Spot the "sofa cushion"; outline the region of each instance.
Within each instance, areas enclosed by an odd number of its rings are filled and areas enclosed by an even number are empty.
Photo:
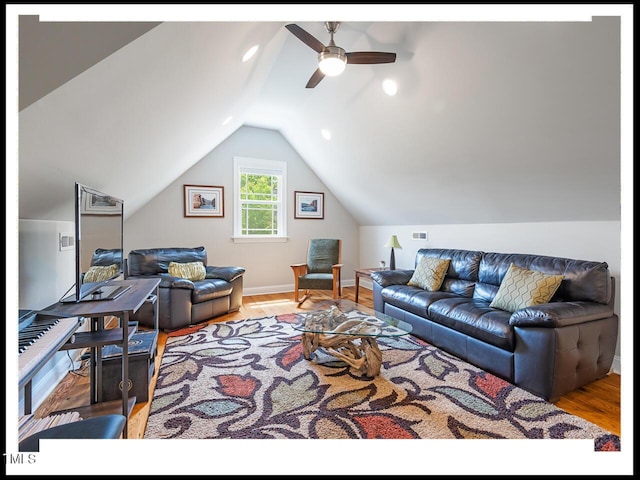
[[[515,335],[514,328],[509,325],[511,314],[505,311],[490,307],[488,302],[484,300],[456,296],[452,298],[444,298],[434,302],[428,307],[428,318],[436,322],[477,339],[506,350],[515,351]]]
[[[551,275],[538,271],[521,268],[512,263],[507,271],[493,300],[489,306],[512,312],[524,308],[542,304],[549,302],[560,285],[564,275]]]
[[[596,262],[538,255],[524,254],[512,254],[490,252],[483,254],[478,276],[478,282],[499,286],[511,263],[518,265],[519,267],[554,275],[564,275],[564,278],[553,299],[555,301],[591,301],[605,304],[610,300],[612,287],[610,273],[606,262]]]
[[[83,283],[89,283],[96,282],[105,281],[118,276],[119,272],[119,268],[117,264],[114,264],[106,266],[91,266],[85,274],[83,278]]]
[[[448,275],[444,280],[442,285],[439,290],[443,291],[448,292],[466,297],[471,297],[474,295],[475,283],[467,280],[451,278]]]
[[[192,303],[197,304],[221,297],[230,295],[234,287],[230,283],[220,279],[206,279],[199,281],[193,282],[194,288],[192,292]]]
[[[206,272],[204,264],[198,261],[199,262],[189,262],[185,263],[171,262],[169,264],[168,271],[169,275],[176,277],[183,278],[193,281],[203,280],[206,276]]]
[[[450,263],[450,259],[441,259],[430,257],[423,257],[420,260],[411,278],[407,284],[411,286],[417,286],[428,291],[436,291],[440,289],[448,269]]]
[[[128,258],[128,276],[155,275],[162,273],[168,273],[169,262],[185,263],[199,261],[207,266],[207,254],[204,246],[192,248],[183,247],[161,248],[139,249],[130,251]]]
[[[122,264],[122,249],[109,249],[97,248],[92,255],[91,266],[109,266],[113,264],[117,264],[119,268]]]
[[[418,287],[406,285],[392,285],[382,289],[381,294],[385,302],[400,308],[411,312],[421,316],[426,316],[428,307],[434,302],[443,298],[447,298],[458,297],[453,293],[441,291],[430,292]]]
[[[422,258],[429,257],[443,259],[450,259],[450,263],[443,283],[439,290],[460,294],[468,297],[472,297],[474,284],[478,281],[478,273],[483,253],[479,251],[475,251],[448,249],[430,249],[424,248],[417,251],[415,265],[417,266]]]

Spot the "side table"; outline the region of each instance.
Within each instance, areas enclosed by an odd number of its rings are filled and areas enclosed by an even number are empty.
[[[359,297],[359,290],[360,278],[366,278],[371,279],[371,275],[373,272],[383,270],[383,268],[358,268],[354,269],[355,275],[355,303],[358,303]]]

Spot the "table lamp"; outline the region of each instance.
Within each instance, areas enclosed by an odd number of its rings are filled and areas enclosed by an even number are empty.
[[[390,270],[395,270],[395,261],[394,248],[402,249],[401,245],[399,243],[396,235],[392,235],[389,240],[386,244],[385,247],[391,248],[390,261]]]

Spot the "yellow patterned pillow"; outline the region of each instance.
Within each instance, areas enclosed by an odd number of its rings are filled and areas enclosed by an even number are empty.
[[[490,306],[511,312],[524,308],[549,302],[559,287],[564,277],[563,275],[552,275],[537,271],[521,268],[512,263],[509,268],[502,281],[497,293]]]
[[[105,281],[118,276],[119,272],[119,268],[117,264],[113,264],[108,266],[91,266],[85,274],[83,278],[83,283],[89,283],[96,282]]]
[[[450,259],[442,259],[430,257],[423,257],[419,262],[412,277],[408,283],[408,285],[417,286],[428,291],[436,291],[440,289],[445,277],[450,263]]]
[[[170,262],[168,272],[171,276],[183,278],[193,281],[197,281],[205,279],[206,275],[206,270],[204,264],[201,262],[194,262],[184,263]]]

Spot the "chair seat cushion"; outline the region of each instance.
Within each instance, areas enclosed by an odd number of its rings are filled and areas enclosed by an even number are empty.
[[[233,288],[229,282],[221,279],[207,279],[193,282],[194,288],[192,292],[192,303],[196,304],[217,298],[230,295]]]
[[[304,289],[326,289],[331,290],[333,283],[333,275],[330,273],[308,273],[308,274],[300,276],[298,282],[299,288]]]
[[[41,439],[118,439],[123,432],[126,421],[125,416],[118,414],[108,414],[52,427],[36,433],[22,440],[19,445],[19,451],[24,452],[39,452],[39,443]]]

